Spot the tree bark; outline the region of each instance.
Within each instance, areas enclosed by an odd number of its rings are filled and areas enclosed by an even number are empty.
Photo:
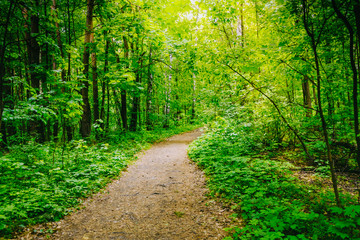
[[[195,119],[195,114],[196,110],[195,112],[196,96],[196,76],[194,72],[193,74],[193,79],[192,77],[193,82],[192,95],[193,99],[192,100],[192,104],[191,119],[191,123],[193,123]]]
[[[147,87],[146,106],[146,126],[147,130],[151,130],[153,128],[152,123],[151,117],[152,107],[152,101],[153,83],[153,77],[151,71],[152,53],[152,47],[150,44],[149,57],[148,74],[147,78],[148,80]]]
[[[164,128],[168,128],[169,126],[169,121],[171,109],[170,101],[171,101],[171,90],[172,73],[169,73],[167,80],[165,84],[166,85],[165,100],[164,112],[165,118]],[[172,62],[172,56],[170,53],[169,58],[169,65],[171,69],[172,65],[171,67]]]
[[[121,92],[121,115],[124,132],[128,130],[127,117],[127,91],[124,89],[122,89]],[[127,62],[129,59],[129,46],[127,38],[124,35],[123,39],[124,45],[124,57]],[[128,66],[127,67],[128,69]]]
[[[93,110],[94,118],[93,120],[95,124],[100,117],[99,112],[99,102],[98,85],[98,81],[97,76],[98,78],[97,67],[97,61],[95,49],[92,49],[91,58],[92,79],[93,87]],[[91,39],[92,37],[91,43],[93,43],[94,42],[93,37],[94,39],[93,32]]]
[[[359,168],[360,166],[360,137],[359,122],[358,101],[358,81],[357,76],[358,72],[356,67],[353,71],[354,75],[356,72],[356,77],[357,78],[353,77],[353,102],[354,122],[354,126],[356,142],[357,143],[356,160]],[[358,46],[360,46],[360,2],[359,0],[355,0],[354,6],[354,10],[356,23],[356,34],[357,38]],[[352,60],[355,62],[355,59]]]
[[[65,55],[64,57],[63,44],[61,38],[60,29],[58,21],[55,21],[56,35],[57,44],[59,48],[61,57],[62,58],[64,59]],[[53,12],[54,17],[57,19],[58,17],[57,9],[56,0],[53,0],[52,10]],[[66,73],[64,68],[62,68],[61,75],[62,82],[63,81],[65,81]],[[54,62],[54,69],[55,71],[57,67],[55,61]],[[64,89],[61,90],[64,91]]]
[[[130,125],[129,127],[130,131],[136,131],[138,127],[138,116],[140,109],[140,94],[136,91],[133,97],[133,104],[130,117]],[[138,85],[141,81],[142,69],[142,56],[140,56],[138,47],[139,43],[139,39],[137,39],[137,41],[135,45],[135,50],[133,46],[132,49],[132,57],[136,56],[137,66],[138,66],[135,73],[136,75],[135,81]]]
[[[104,76],[102,81],[102,85],[101,87],[102,95],[100,111],[100,118],[102,121],[100,124],[101,128],[104,129],[105,124],[105,105],[106,89],[106,85],[108,81],[106,75],[108,71],[108,62],[109,48],[109,44],[110,44],[108,39],[104,40],[106,41],[105,46],[105,51],[104,70]],[[106,34],[105,33],[105,38],[106,38]]]
[[[303,97],[304,105],[306,109],[306,117],[311,117],[311,108],[312,110],[311,101],[311,96],[310,89],[309,80],[307,76],[304,76],[303,83],[302,81]]]
[[[4,108],[4,91],[3,93],[4,86],[5,66],[5,55],[6,47],[7,41],[6,43],[7,38],[8,30],[9,23],[12,12],[13,3],[14,2],[10,1],[9,9],[7,15],[4,34],[3,36],[2,43],[0,50],[0,128],[1,130],[3,112]]]
[[[29,59],[30,65],[31,87],[35,89],[37,94],[40,92],[40,75],[37,70],[36,68],[39,66],[40,62],[40,47],[37,41],[37,38],[39,34],[39,20],[40,22],[39,16],[35,13],[33,13],[30,17],[30,32],[31,30],[30,39]],[[35,7],[38,8],[39,6],[39,0],[35,0]]]
[[[128,130],[127,117],[127,91],[123,89],[121,91],[121,115],[124,132]]]
[[[113,92],[115,104],[116,118],[117,124],[120,129],[121,127],[121,119],[120,114],[121,116],[121,111],[119,99],[117,94],[116,89],[113,89]]]
[[[89,137],[91,133],[91,112],[89,100],[89,66],[90,50],[91,36],[93,29],[93,16],[94,0],[87,0],[86,28],[85,33],[84,47],[83,62],[84,68],[83,73],[85,78],[82,82],[83,86],[81,90],[82,97],[83,101],[83,112],[81,122],[81,128],[80,130],[82,137]]]

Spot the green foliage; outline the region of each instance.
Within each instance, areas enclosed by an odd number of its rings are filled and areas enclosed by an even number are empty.
[[[228,230],[232,233],[232,239],[354,239],[360,237],[360,207],[354,204],[355,200],[348,196],[342,196],[344,208],[336,208],[332,200],[333,192],[320,193],[316,187],[303,185],[293,176],[290,168],[294,167],[289,163],[270,160],[268,156],[260,154],[254,156],[253,152],[259,151],[261,146],[256,146],[257,139],[262,133],[246,126],[245,122],[237,125],[234,121],[223,121],[214,124],[215,128],[209,129],[206,134],[192,144],[189,149],[189,155],[195,162],[201,166],[209,177],[208,184],[212,196],[220,198],[230,203],[238,216],[244,220],[245,226],[236,226]]]
[[[0,236],[9,236],[14,230],[20,230],[28,225],[49,221],[57,221],[70,212],[86,197],[93,193],[98,191],[113,178],[118,176],[123,169],[134,159],[134,154],[147,147],[152,143],[181,132],[194,129],[196,125],[165,130],[144,131],[135,133],[114,134],[109,137],[108,142],[100,143],[94,145],[84,140],[78,140],[59,146],[53,143],[43,145],[33,142],[11,147],[10,152],[0,158]]]

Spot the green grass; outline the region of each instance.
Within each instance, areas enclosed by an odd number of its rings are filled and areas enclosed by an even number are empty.
[[[235,226],[227,229],[231,235],[225,239],[337,239],[360,239],[360,206],[356,205],[358,201],[347,195],[342,195],[342,202],[345,208],[336,208],[333,193],[314,186],[305,186],[293,176],[289,168],[294,168],[290,163],[271,160],[268,156],[258,154],[263,149],[257,140],[256,129],[249,125],[230,122],[217,125],[190,146],[189,155],[205,172],[208,176],[208,184],[212,196],[229,203],[236,213],[232,216],[243,219],[244,226]]]
[[[159,141],[176,134],[194,129],[198,126],[189,126],[165,130],[161,129],[131,133],[112,133],[104,142],[95,144],[80,140],[63,145],[57,146],[53,143],[41,145],[34,142],[18,146],[13,146],[8,153],[0,158],[0,237],[8,238],[16,231],[21,231],[24,227],[38,223],[58,220],[72,211],[85,198],[101,189],[114,178],[120,175],[121,171],[127,167],[130,162],[134,160],[134,155],[141,150],[149,147],[151,143]]]

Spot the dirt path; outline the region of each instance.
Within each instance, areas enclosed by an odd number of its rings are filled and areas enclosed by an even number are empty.
[[[100,239],[149,240],[154,239],[158,240],[163,239],[169,240],[176,239],[221,239],[226,235],[222,229],[226,221],[224,210],[217,204],[206,199],[204,195],[206,191],[203,173],[188,159],[186,150],[189,143],[202,133],[198,130],[191,132],[174,136],[163,142],[155,145],[140,156],[137,162],[129,167],[127,172],[119,179],[110,184],[107,189],[106,193],[99,194],[85,203],[83,209],[69,216],[57,223],[57,231],[53,235],[53,239]]]

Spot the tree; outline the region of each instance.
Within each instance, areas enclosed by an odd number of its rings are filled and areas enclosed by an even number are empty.
[[[83,110],[81,122],[81,133],[82,137],[89,137],[91,132],[91,112],[89,98],[89,67],[90,49],[91,37],[93,29],[93,18],[94,0],[87,0],[87,5],[86,24],[84,44],[83,62],[84,68],[83,73],[85,78],[82,82],[83,86],[81,90],[82,97],[83,101]]]

